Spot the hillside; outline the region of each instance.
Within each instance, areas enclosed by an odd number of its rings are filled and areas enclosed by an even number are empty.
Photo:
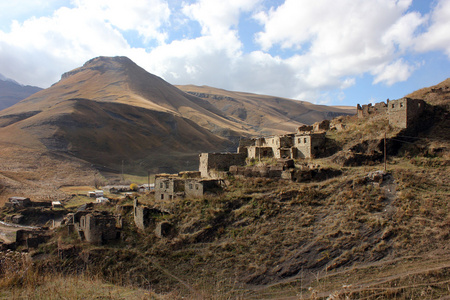
[[[27,86],[21,85],[4,77],[0,75],[0,111],[15,104],[24,99],[41,90],[41,88],[32,86]]]
[[[296,132],[296,125],[306,124],[310,125],[320,120],[329,119],[342,115],[350,115],[355,114],[355,107],[337,107],[317,105],[304,101],[297,101],[278,97],[239,92],[234,92],[205,86],[183,85],[179,85],[178,88],[185,92],[196,96],[206,100],[226,115],[241,122],[244,122],[252,125],[254,129],[264,135],[277,134],[282,134],[286,132]]]
[[[79,283],[89,278],[100,288],[99,281],[108,282],[111,290],[134,287],[128,299],[140,299],[143,288],[156,299],[335,299],[439,299],[448,295],[448,285],[450,278],[450,209],[448,200],[450,183],[448,169],[450,156],[448,150],[438,156],[419,154],[412,158],[401,155],[389,156],[388,173],[381,179],[374,180],[369,174],[383,168],[376,161],[369,165],[343,168],[328,159],[318,160],[316,164],[342,169],[342,176],[319,181],[295,183],[264,178],[228,178],[226,192],[218,196],[170,201],[155,200],[151,195],[139,195],[139,201],[153,208],[152,222],[147,230],[141,231],[134,226],[132,199],[119,200],[124,227],[118,242],[101,245],[90,245],[67,233],[66,227],[55,230],[55,236],[48,243],[30,252],[34,260],[33,272],[22,271],[11,276],[24,281],[0,280],[6,293],[25,294],[31,289],[41,290],[48,287],[54,278],[68,276],[67,282],[73,285],[73,273],[81,274]],[[158,239],[154,232],[158,222],[167,222],[173,225],[170,235]],[[101,205],[98,209],[117,212],[116,205]],[[59,293],[67,290],[65,286],[52,288]],[[67,201],[67,207],[73,201],[79,204],[79,196]],[[78,286],[82,295],[91,288]]]

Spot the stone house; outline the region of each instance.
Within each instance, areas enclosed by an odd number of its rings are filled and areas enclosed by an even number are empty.
[[[185,185],[184,180],[175,175],[160,174],[155,176],[155,200],[172,200],[177,197],[180,198],[184,197]]]
[[[408,98],[407,97],[397,100],[393,100],[388,102],[388,109],[387,111],[389,120],[389,124],[395,127],[402,128],[407,128],[413,124],[416,120],[423,112],[425,110],[426,104],[423,100]]]
[[[294,145],[292,149],[293,155],[291,158],[299,159],[300,158],[314,158],[318,156],[321,152],[321,148],[325,143],[325,133],[310,133],[308,134],[298,134],[294,136]]]
[[[364,118],[370,115],[379,114],[386,115],[389,121],[389,125],[399,128],[407,128],[413,124],[417,119],[424,111],[426,107],[426,102],[422,100],[418,99],[413,99],[405,97],[397,100],[389,100],[389,98],[385,104],[384,102],[376,103],[373,107],[372,104],[364,105],[357,105],[357,114],[358,118]]]
[[[120,235],[121,221],[121,217],[112,215],[108,212],[102,211],[81,211],[73,214],[73,221],[75,229],[79,236],[82,241],[86,240],[88,242],[94,244],[104,244],[111,240],[119,239]]]
[[[223,189],[223,180],[219,179],[184,178],[174,175],[156,175],[155,180],[155,200],[166,200],[181,199],[186,197],[197,198],[203,197],[206,194],[211,193],[217,193]]]
[[[185,197],[196,198],[200,198],[207,194],[216,194],[223,190],[223,180],[215,179],[206,179],[202,180],[196,179],[185,179]]]
[[[297,134],[289,134],[281,136],[274,136],[270,137],[253,139],[251,144],[247,141],[245,142],[245,146],[240,145],[239,151],[244,152],[242,148],[246,148],[248,158],[255,159],[267,158],[286,159],[291,159],[312,158],[317,156],[320,152],[320,148],[325,142],[325,132],[318,133],[303,131],[301,131]]]
[[[208,178],[216,178],[220,177],[220,172],[227,172],[230,166],[237,165],[244,166],[246,161],[247,153],[243,151],[239,151],[239,153],[201,153],[199,157],[200,161],[199,166],[199,170],[201,174],[201,177]]]

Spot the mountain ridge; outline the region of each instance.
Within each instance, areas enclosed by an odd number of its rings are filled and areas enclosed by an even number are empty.
[[[28,97],[42,89],[38,87],[26,85],[21,84],[12,79],[10,79],[0,74],[0,111],[11,106]]]

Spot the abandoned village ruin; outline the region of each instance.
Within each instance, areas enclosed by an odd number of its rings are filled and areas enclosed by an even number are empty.
[[[254,138],[241,138],[236,153],[200,153],[199,158],[199,170],[181,172],[177,174],[155,174],[154,197],[156,201],[168,201],[187,198],[201,198],[207,195],[216,195],[226,191],[226,180],[229,175],[237,177],[262,177],[288,180],[298,182],[319,181],[341,175],[341,170],[321,168],[314,164],[314,159],[331,155],[327,148],[327,132],[331,130],[339,132],[346,129],[341,119],[337,118],[299,127],[296,133]],[[68,233],[76,232],[80,240],[95,244],[104,244],[120,238],[122,226],[121,212],[132,210],[136,227],[143,231],[150,227],[156,227],[154,234],[160,238],[170,235],[173,226],[169,223],[157,221],[158,217],[170,213],[157,208],[152,208],[142,204],[135,198],[132,207],[116,207],[116,214],[96,208],[102,205],[111,205],[110,201],[99,201],[82,205],[75,213],[67,214],[60,225],[66,225]],[[366,105],[357,105],[357,118],[366,118],[376,115],[386,116],[390,126],[402,129],[408,128],[417,122],[417,118],[425,111],[427,104],[422,100],[403,98],[402,99]],[[13,212],[7,221],[17,224],[23,223],[25,218],[20,212],[25,209],[35,209],[37,214],[44,209],[56,208],[55,203],[49,202],[36,202],[24,197],[11,197],[4,207]],[[18,246],[35,247],[49,238],[48,230],[41,228],[29,228],[22,226],[16,233],[16,241],[10,244],[1,244],[6,250]],[[129,191],[127,186],[104,186],[112,194]],[[104,197],[102,190],[89,193],[89,197]],[[151,191],[149,183],[147,190]],[[260,163],[266,161],[271,163]]]
[[[363,105],[357,104],[357,114],[358,118],[364,118],[370,115],[377,114],[386,114],[388,117],[389,123],[391,126],[405,129],[412,125],[419,115],[423,113],[426,107],[425,101],[417,99],[413,99],[405,97],[397,100],[391,100],[387,99],[386,103],[384,102],[376,103],[373,107],[372,104]]]

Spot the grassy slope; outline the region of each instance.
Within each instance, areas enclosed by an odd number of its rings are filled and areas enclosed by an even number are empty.
[[[153,206],[167,208],[173,213],[162,217],[155,216],[155,223],[164,220],[171,222],[176,230],[170,238],[158,239],[153,234],[154,225],[145,233],[136,234],[131,214],[126,215],[122,242],[98,247],[87,245],[70,239],[60,230],[61,237],[38,251],[48,253],[55,251],[57,243],[75,243],[80,251],[70,259],[60,260],[55,257],[42,262],[51,269],[65,268],[70,273],[74,266],[83,269],[83,259],[89,258],[89,275],[118,284],[151,287],[157,293],[171,292],[177,295],[221,299],[240,297],[244,299],[282,298],[297,299],[299,294],[305,297],[326,297],[333,293],[353,297],[410,299],[425,295],[432,299],[447,294],[450,275],[450,209],[448,201],[450,182],[446,160],[442,158],[417,157],[412,159],[392,158],[389,164],[390,178],[380,185],[363,180],[369,171],[376,170],[381,166],[346,168],[342,177],[315,183],[299,183],[279,182],[266,179],[233,180],[229,181],[229,192],[220,197],[181,200],[170,203],[159,202],[149,198],[140,200]]]
[[[354,114],[356,110],[352,107],[340,108],[327,106],[315,105],[311,103],[303,101],[297,101],[278,97],[239,92],[235,92],[204,86],[185,85],[176,87],[186,92],[194,94],[206,100],[228,116],[240,122],[245,122],[247,127],[254,127],[258,131],[265,134],[282,134],[286,132],[295,132],[298,126],[305,124],[311,124],[315,122],[341,114]]]

